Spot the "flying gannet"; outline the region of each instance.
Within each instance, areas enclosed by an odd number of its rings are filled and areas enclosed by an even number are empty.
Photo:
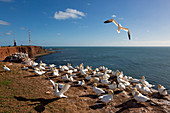
[[[109,23],[113,22],[117,27],[118,25],[118,30],[117,31],[119,34],[121,29],[127,32],[128,32],[128,36],[129,40],[131,39],[130,36],[130,32],[128,28],[125,28],[120,25],[122,24],[118,24],[114,19],[111,19],[107,20],[103,23]]]

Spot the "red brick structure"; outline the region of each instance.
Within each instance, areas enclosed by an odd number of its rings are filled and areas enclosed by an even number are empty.
[[[19,52],[27,53],[31,59],[32,57],[33,59],[33,56],[40,53],[44,53],[46,51],[40,46],[17,46],[13,47],[0,47],[0,61],[2,61],[8,56],[14,53]]]

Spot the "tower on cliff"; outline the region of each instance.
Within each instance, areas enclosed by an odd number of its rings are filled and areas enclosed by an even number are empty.
[[[17,46],[16,40],[14,40],[14,46]]]
[[[30,28],[29,30],[29,45],[31,45],[31,41],[30,32]]]

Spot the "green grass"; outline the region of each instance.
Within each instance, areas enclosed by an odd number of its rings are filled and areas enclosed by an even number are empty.
[[[11,81],[7,80],[0,82],[0,85],[7,85],[11,84]]]

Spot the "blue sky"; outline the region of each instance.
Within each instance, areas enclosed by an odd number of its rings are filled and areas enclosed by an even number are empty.
[[[8,45],[12,45],[14,39],[17,40],[18,45],[29,45],[29,39],[28,30],[31,30],[31,45],[54,46],[170,46],[170,14],[170,0],[104,0],[41,0],[0,0],[0,46]],[[121,31],[119,35],[117,32],[117,27],[112,23],[104,24],[104,21],[113,18],[124,27],[130,29],[132,40],[128,41],[127,34],[125,31]]]

